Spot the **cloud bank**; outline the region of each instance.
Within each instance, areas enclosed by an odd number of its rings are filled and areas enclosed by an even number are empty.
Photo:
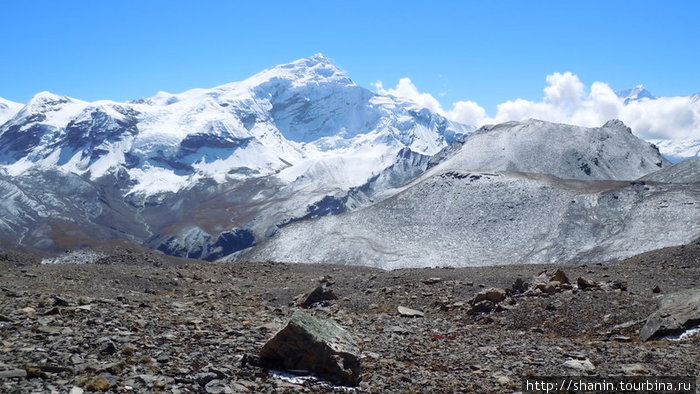
[[[454,121],[477,127],[486,124],[499,123],[513,120],[518,121],[530,118],[589,127],[600,126],[610,119],[620,119],[632,128],[633,132],[640,137],[649,140],[672,140],[679,141],[700,140],[700,99],[698,95],[686,97],[661,97],[654,99],[645,98],[629,101],[626,105],[624,98],[618,97],[608,84],[601,82],[595,82],[588,87],[580,81],[578,76],[570,72],[552,74],[547,76],[542,101],[530,101],[522,99],[509,100],[498,105],[496,114],[490,117],[484,108],[474,101],[460,101],[453,103],[452,108],[446,110],[432,94],[419,91],[409,78],[402,78],[394,88],[385,88],[380,81],[375,84],[378,93],[391,95],[409,100],[435,111]]]

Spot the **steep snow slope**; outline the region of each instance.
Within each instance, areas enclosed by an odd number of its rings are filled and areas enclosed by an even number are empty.
[[[433,266],[465,266],[545,262],[562,263],[603,261],[619,259],[652,249],[688,242],[700,236],[700,185],[648,184],[637,182],[564,180],[549,175],[453,170],[444,170],[423,178],[393,197],[358,211],[294,223],[284,228],[275,236],[241,256],[239,260],[297,262],[315,262],[369,265],[388,269]]]
[[[439,153],[428,166],[443,169],[496,170],[551,174],[564,179],[599,180],[607,179],[622,180],[633,180],[669,165],[656,148],[633,135],[630,129],[618,120],[613,120],[598,128],[588,128],[552,123],[531,119],[524,122],[509,122],[497,125],[484,126],[463,140]]]
[[[1,125],[11,118],[22,108],[22,104],[16,103],[5,99],[0,96],[0,125]]]
[[[687,160],[661,170],[652,173],[640,178],[640,180],[647,181],[674,183],[696,183],[700,182],[700,158]]]

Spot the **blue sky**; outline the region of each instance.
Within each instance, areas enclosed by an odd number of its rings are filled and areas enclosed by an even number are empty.
[[[194,87],[208,87],[243,79],[265,68],[321,52],[335,60],[358,84],[371,88],[373,82],[382,80],[385,87],[394,86],[400,78],[407,77],[423,92],[429,92],[446,107],[458,100],[475,100],[491,113],[498,103],[517,98],[541,100],[547,74],[571,71],[587,86],[596,81],[606,82],[616,90],[643,83],[658,96],[687,95],[700,91],[700,38],[700,1],[616,1],[438,1],[430,2],[390,1],[299,1],[267,2],[209,1],[3,1],[0,28],[3,55],[0,64],[0,97],[25,103],[34,93],[45,90],[87,100],[112,99],[120,101],[152,95],[161,90],[177,93]]]

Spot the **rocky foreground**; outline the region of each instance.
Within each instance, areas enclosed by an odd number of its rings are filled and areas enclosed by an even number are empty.
[[[700,364],[700,335],[688,335],[677,341],[658,335],[643,342],[639,334],[666,294],[700,287],[700,242],[688,245],[649,252],[615,264],[571,266],[528,265],[448,269],[409,269],[388,271],[352,266],[258,263],[208,263],[177,259],[133,248],[110,248],[91,264],[39,264],[39,257],[0,251],[0,392],[85,392],[90,391],[131,392],[346,392],[519,392],[523,377],[541,375],[583,375],[606,376],[633,375],[698,375]],[[359,349],[360,385],[351,389],[268,370],[259,357],[264,346],[299,309],[319,319],[329,319],[346,329]],[[321,282],[321,289],[308,298]]]

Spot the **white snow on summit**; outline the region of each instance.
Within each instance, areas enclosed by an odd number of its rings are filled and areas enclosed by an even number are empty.
[[[433,160],[437,168],[444,170],[451,169],[515,171],[533,173],[548,173],[564,179],[599,180],[611,179],[620,180],[633,180],[670,165],[653,146],[633,135],[630,129],[618,120],[611,120],[601,127],[589,128],[553,123],[531,119],[524,122],[508,122],[497,125],[484,126],[465,139],[437,155]]]
[[[4,124],[8,120],[14,116],[23,106],[22,104],[13,102],[0,97],[0,125]]]
[[[344,189],[362,184],[369,178],[392,164],[398,151],[407,147],[421,154],[431,155],[472,130],[415,104],[391,97],[384,97],[358,86],[325,56],[317,55],[267,69],[243,81],[230,83],[209,89],[194,89],[178,94],[160,92],[153,97],[122,103],[103,101],[91,103],[46,92],[37,94],[0,127],[0,163],[10,175],[18,175],[33,169],[57,169],[64,172],[89,175],[93,180],[123,168],[135,183],[129,193],[148,195],[181,190],[193,186],[205,178],[220,183],[278,174],[282,181],[304,187],[317,184]]]

